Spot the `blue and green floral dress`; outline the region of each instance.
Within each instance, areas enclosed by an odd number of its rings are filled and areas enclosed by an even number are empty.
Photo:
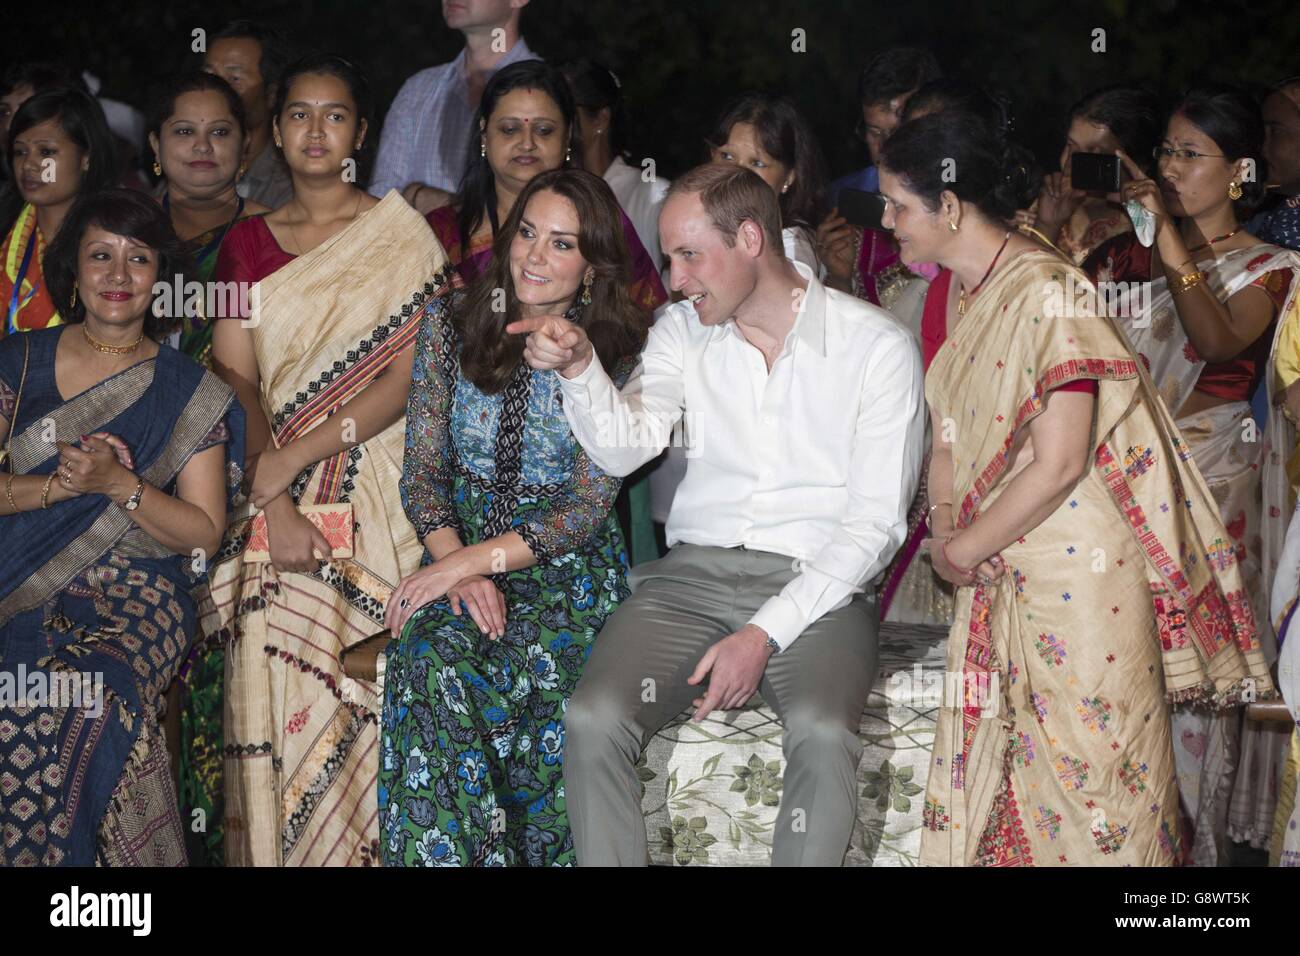
[[[539,561],[533,567],[493,576],[506,599],[506,636],[493,642],[482,635],[468,614],[453,615],[445,597],[419,610],[388,648],[378,797],[383,861],[388,866],[573,865],[574,849],[565,806],[562,774],[565,709],[598,632],[626,594],[626,550],[612,507],[621,482],[598,469],[573,437],[563,413],[557,375],[520,366],[502,392],[488,396],[466,380],[459,368],[460,345],[450,314],[464,299],[460,292],[445,297],[426,318],[416,345],[401,491],[405,512],[422,538],[442,527],[455,527],[466,546],[513,531],[522,537]]]

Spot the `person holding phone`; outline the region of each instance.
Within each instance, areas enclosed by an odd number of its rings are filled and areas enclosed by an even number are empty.
[[[1274,395],[1275,330],[1295,306],[1300,259],[1294,252],[1260,241],[1241,225],[1264,193],[1263,120],[1257,103],[1244,91],[1216,85],[1187,92],[1168,118],[1161,144],[1155,148],[1157,176],[1152,179],[1126,151],[1117,152],[1128,176],[1120,198],[1138,202],[1155,217],[1155,245],[1146,248],[1129,232],[1100,246],[1084,265],[1094,280],[1140,291],[1149,282],[1149,307],[1119,309],[1117,324],[1148,371],[1218,505],[1227,534],[1221,546],[1239,562],[1257,620],[1269,621],[1267,585],[1276,566],[1290,509],[1283,451],[1294,446],[1294,431],[1283,413],[1270,415],[1266,435],[1260,437],[1249,400],[1263,381]],[[1224,862],[1229,831],[1249,840],[1268,838],[1276,795],[1265,768],[1278,759],[1281,744],[1248,729],[1241,740],[1236,793],[1232,774],[1223,772],[1237,746],[1238,716],[1187,706],[1173,715],[1180,784],[1196,829],[1191,861],[1206,866]],[[1276,646],[1267,627],[1262,634],[1270,661]]]
[[[1121,150],[1134,159],[1147,177],[1152,171],[1152,149],[1157,145],[1163,112],[1157,95],[1141,87],[1121,84],[1095,89],[1076,102],[1069,111],[1069,124],[1060,158],[1060,171],[1045,175],[1038,200],[1023,219],[1078,264],[1107,239],[1132,230],[1132,224],[1119,199],[1119,180],[1125,178],[1116,151]]]

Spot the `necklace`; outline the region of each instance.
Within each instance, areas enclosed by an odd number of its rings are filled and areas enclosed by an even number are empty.
[[[1189,250],[1189,254],[1193,255],[1198,252],[1206,249],[1219,242],[1228,240],[1240,232],[1242,227],[1240,225],[1228,233],[1208,240],[1208,241]]]
[[[121,355],[129,354],[135,351],[143,341],[144,335],[142,331],[140,336],[130,346],[113,346],[102,343],[93,338],[84,324],[81,325],[83,335],[89,345],[98,352],[106,354]]]
[[[1012,232],[1008,230],[1001,245],[983,276],[969,293],[970,298],[974,297],[992,272],[1009,241]],[[968,294],[963,285],[960,289],[958,305],[958,315],[963,318],[966,310]]]

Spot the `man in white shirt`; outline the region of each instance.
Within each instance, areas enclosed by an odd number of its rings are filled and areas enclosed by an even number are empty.
[[[520,34],[520,15],[529,0],[442,0],[442,13],[447,26],[464,33],[466,45],[454,61],[414,73],[400,89],[386,116],[369,192],[380,199],[391,189],[397,189],[422,215],[447,202],[458,188],[467,164],[471,139],[477,140],[472,124],[486,84],[497,71],[511,63],[535,58]]]
[[[669,555],[632,571],[633,593],[601,631],[566,714],[566,796],[580,865],[640,865],[646,863],[646,841],[634,763],[651,735],[693,702],[697,721],[714,711],[740,708],[758,689],[783,721],[786,771],[772,848],[775,865],[840,865],[851,835],[856,811],[859,720],[876,676],[878,615],[872,583],[904,540],[907,510],[920,476],[924,406],[920,357],[912,338],[882,310],[821,285],[808,267],[784,258],[776,195],[752,171],[715,164],[694,169],[671,186],[660,220],[661,242],[671,261],[671,287],[689,298],[666,309],[652,328],[638,367],[621,391],[614,386],[581,328],[556,316],[520,321],[507,330],[530,333],[524,355],[534,367],[559,371],[566,417],[588,455],[607,472],[624,476],[661,452],[684,413],[694,446],[667,524]]]

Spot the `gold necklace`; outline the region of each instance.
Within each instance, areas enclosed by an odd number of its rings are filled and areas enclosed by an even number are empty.
[[[137,340],[129,346],[113,346],[97,341],[89,332],[83,322],[81,327],[84,337],[89,345],[100,353],[118,355],[130,354],[138,348],[144,337],[143,330]]]

